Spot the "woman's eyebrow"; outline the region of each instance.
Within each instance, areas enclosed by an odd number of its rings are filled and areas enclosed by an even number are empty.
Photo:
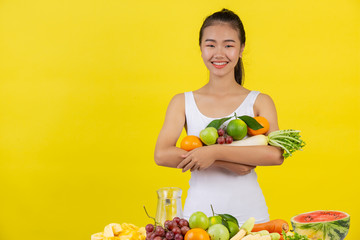
[[[212,39],[206,39],[205,42],[215,42],[216,44],[216,40]],[[226,39],[228,40],[224,40],[223,42],[235,42],[237,41],[230,39]]]

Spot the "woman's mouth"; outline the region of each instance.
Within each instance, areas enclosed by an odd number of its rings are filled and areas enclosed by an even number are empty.
[[[227,62],[211,62],[213,66],[219,69],[223,68],[229,63]]]

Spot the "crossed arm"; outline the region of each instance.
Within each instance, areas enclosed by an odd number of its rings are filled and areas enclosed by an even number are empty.
[[[197,148],[188,152],[182,149],[176,147],[176,143],[185,124],[185,107],[183,94],[177,94],[171,101],[168,107],[164,123],[157,140],[154,157],[157,165],[175,168],[181,168],[185,171],[203,170],[213,165],[229,170],[240,175],[244,175],[248,173],[257,166],[262,166],[279,165],[283,163],[282,151],[275,147],[269,146],[232,147],[224,145],[214,145]],[[260,102],[257,104],[263,106],[260,110],[256,110],[258,114],[267,118],[271,126],[269,132],[279,129],[278,128],[276,112],[273,102],[266,94],[258,98]]]

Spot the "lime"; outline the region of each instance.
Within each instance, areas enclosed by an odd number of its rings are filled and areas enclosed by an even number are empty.
[[[212,127],[208,127],[204,129],[200,132],[200,138],[203,143],[207,145],[210,145],[215,144],[218,137],[218,133],[216,128]]]
[[[231,221],[227,221],[228,225],[228,227],[230,234],[230,238],[231,238],[235,235],[236,235],[239,230],[239,228],[237,224]]]
[[[226,129],[227,134],[231,136],[235,140],[240,140],[244,138],[247,134],[247,126],[245,122],[240,119],[234,119],[229,122]]]
[[[209,217],[209,226],[216,224],[220,224],[222,223],[222,219],[221,216],[213,216]]]

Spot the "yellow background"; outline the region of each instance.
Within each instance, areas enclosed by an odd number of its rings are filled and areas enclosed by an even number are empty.
[[[237,12],[244,22],[247,39],[244,55],[245,73],[245,87],[272,95],[277,107],[280,127],[300,129],[307,146],[303,152],[298,152],[280,167],[257,167],[258,178],[266,198],[271,219],[282,218],[289,221],[292,216],[305,212],[322,209],[332,209],[348,212],[351,216],[350,233],[346,239],[355,240],[360,238],[358,197],[360,140],[359,116],[360,104],[360,2],[356,0],[242,1],[146,1],[94,0],[34,1],[0,0],[0,240],[30,239],[90,239],[90,234],[102,231],[104,226],[112,222],[129,222],[142,226],[152,222],[143,211],[144,204],[151,215],[155,215],[157,199],[156,189],[167,186],[178,186],[184,190],[182,200],[186,198],[190,173],[182,174],[180,170],[158,167],[153,160],[154,145],[163,121],[167,105],[174,94],[197,89],[207,82],[208,74],[201,58],[198,43],[198,32],[204,18],[213,12],[225,7]]]

